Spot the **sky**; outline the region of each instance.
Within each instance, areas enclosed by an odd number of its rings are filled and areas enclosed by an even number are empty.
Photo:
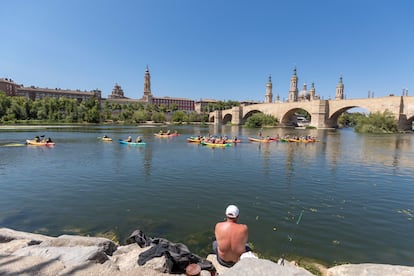
[[[1,13],[0,34],[0,78],[10,78],[22,85],[53,88],[89,90],[100,89],[104,98],[110,95],[115,84],[120,84],[126,97],[137,99],[143,96],[145,68],[149,67],[151,78],[151,91],[156,98],[165,96],[197,100],[204,99],[243,101],[264,101],[268,78],[272,78],[274,100],[279,94],[280,100],[287,100],[293,68],[297,69],[299,91],[305,82],[309,88],[313,81],[317,94],[323,99],[335,98],[336,85],[342,75],[347,99],[368,97],[369,90],[376,98],[392,94],[401,95],[403,90],[408,90],[408,95],[414,94],[414,0],[297,0],[293,1],[263,0],[39,0],[0,0]]]

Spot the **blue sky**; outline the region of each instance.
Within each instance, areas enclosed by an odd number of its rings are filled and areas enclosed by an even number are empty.
[[[132,98],[142,98],[144,74],[147,64],[150,68],[153,95],[160,97],[166,96],[192,99],[243,100],[264,101],[265,87],[269,75],[272,75],[274,99],[278,93],[281,99],[288,98],[289,82],[295,65],[297,69],[300,89],[304,83],[315,83],[316,93],[325,99],[335,98],[335,88],[341,74],[344,82],[346,98],[363,98],[368,96],[368,91],[373,91],[376,98],[393,93],[400,96],[403,88],[408,90],[410,95],[414,93],[414,0],[332,0],[320,1],[300,0],[292,1],[262,0],[255,1],[233,0],[44,0],[29,1],[19,0],[7,1],[0,1],[1,10],[0,77],[11,78],[18,83],[42,87],[86,90],[101,89],[104,97],[110,94],[115,84],[121,85],[126,96]]]

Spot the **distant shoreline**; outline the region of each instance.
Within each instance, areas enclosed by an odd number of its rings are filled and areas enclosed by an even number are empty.
[[[0,130],[26,129],[30,129],[53,128],[72,128],[86,126],[142,126],[155,126],[180,125],[168,122],[158,123],[152,121],[148,121],[144,123],[134,124],[129,124],[105,123],[105,122],[97,124],[80,123],[76,124],[20,124],[0,125]],[[185,123],[181,125],[192,124],[202,124],[197,122],[198,123]],[[203,124],[208,125],[212,124],[213,123],[206,122]]]
[[[50,128],[66,128],[77,127],[77,125],[0,125],[0,129],[5,130],[12,129],[10,130],[17,129],[31,129]]]

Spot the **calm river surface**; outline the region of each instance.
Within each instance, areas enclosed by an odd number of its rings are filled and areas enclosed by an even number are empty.
[[[235,126],[214,127],[186,126],[170,126],[171,130],[176,129],[182,135],[172,138],[157,138],[153,134],[163,127],[155,126],[131,127],[54,127],[7,129],[0,127],[0,226],[50,235],[114,233],[122,244],[134,229],[141,229],[149,237],[163,237],[175,242],[183,242],[195,253],[205,256],[211,251],[211,240],[215,223],[224,219],[224,210],[228,204],[237,204],[241,210],[240,221],[249,225],[249,239],[256,251],[268,256],[297,255],[322,261],[329,265],[344,262],[370,262],[409,265],[414,265],[414,173],[414,134],[378,135],[363,135],[354,133],[352,129],[334,131],[278,129],[264,129],[263,135],[308,134],[319,136],[320,142],[311,144],[274,142],[268,144],[248,143],[247,136],[257,136],[258,131]],[[228,148],[211,148],[185,142],[188,136],[208,133],[240,137],[244,142]],[[22,143],[36,135],[50,136],[57,143],[54,148],[27,146],[4,146],[13,143]],[[139,147],[120,145],[116,140],[130,136],[143,136],[148,145]],[[103,142],[97,138],[106,134],[114,139],[113,143]]]

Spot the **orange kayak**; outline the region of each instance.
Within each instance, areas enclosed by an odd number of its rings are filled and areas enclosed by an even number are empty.
[[[43,141],[37,142],[34,140],[26,140],[26,144],[28,145],[39,146],[53,146],[56,144],[53,142],[49,142]]]

